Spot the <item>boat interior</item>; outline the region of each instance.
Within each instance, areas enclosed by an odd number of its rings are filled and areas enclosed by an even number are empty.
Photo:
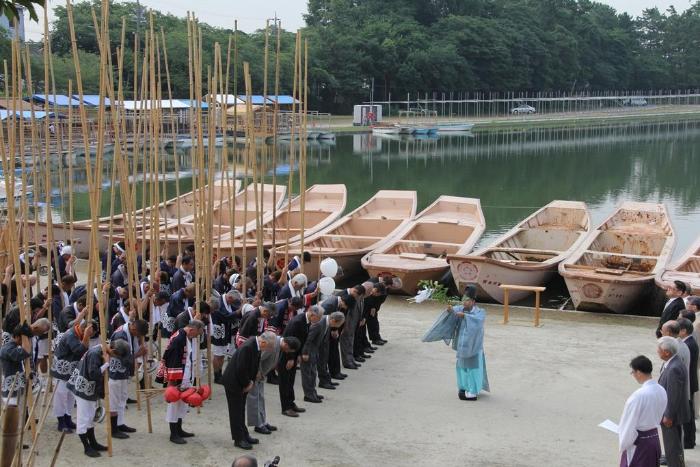
[[[312,250],[316,248],[322,248],[326,251],[364,250],[384,239],[398,227],[408,218],[412,216],[414,207],[414,197],[394,198],[375,197],[344,220],[333,229],[320,236],[308,243],[307,249]]]
[[[612,274],[628,272],[634,272],[646,274],[650,273],[655,267],[666,242],[667,238],[661,235],[641,235],[628,232],[612,231],[604,231],[599,233],[589,247],[575,264],[579,266],[586,266],[600,272],[608,272]]]
[[[696,250],[695,254],[689,257],[679,265],[679,267],[675,270],[683,272],[700,273],[700,256]]]
[[[417,256],[439,258],[446,258],[447,255],[456,254],[463,245],[466,239],[470,237],[476,228],[472,225],[461,225],[455,220],[450,219],[432,223],[417,223],[399,240],[394,243],[390,248],[382,253],[396,255],[410,259],[418,259]]]
[[[586,210],[555,207],[548,207],[523,223],[517,232],[500,243],[484,252],[483,256],[495,260],[519,263],[541,263],[557,257],[567,250],[583,235],[587,232],[589,221]]]

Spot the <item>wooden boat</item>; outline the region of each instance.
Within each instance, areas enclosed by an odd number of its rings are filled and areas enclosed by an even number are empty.
[[[676,280],[684,282],[691,285],[692,295],[700,295],[700,236],[680,259],[673,264],[659,273],[655,279],[656,284],[661,288],[665,289]]]
[[[356,209],[322,230],[304,239],[304,251],[310,254],[312,262],[304,264],[304,272],[310,280],[318,279],[320,261],[328,256],[335,259],[344,276],[352,275],[361,269],[360,261],[363,256],[374,249],[387,239],[391,237],[409,222],[416,212],[417,196],[415,191],[387,190],[380,190],[372,198]],[[301,243],[296,243],[289,246],[289,255],[298,257],[302,252]]]
[[[212,236],[214,248],[218,248],[218,238],[231,232],[232,222],[234,229],[255,221],[256,207],[255,203],[256,189],[261,200],[261,208],[264,216],[272,213],[275,209],[279,210],[284,202],[286,194],[287,186],[279,185],[264,184],[261,189],[259,184],[249,184],[246,189],[236,195],[234,199],[234,207],[233,219],[231,215],[231,207],[229,202],[216,202],[212,211]],[[180,233],[180,240],[183,245],[194,243],[195,235],[195,213],[182,217],[179,223],[174,219],[170,219],[165,223],[159,226],[158,238],[168,246],[167,250],[168,254],[177,254],[178,232]],[[150,231],[141,231],[136,233],[137,239],[142,238],[148,242],[150,238]],[[123,240],[123,236],[117,236],[116,240]]]
[[[158,208],[159,222],[177,223],[177,204],[180,203],[180,216],[194,215],[194,205],[195,195],[192,191],[161,203]],[[73,221],[73,229],[72,244],[74,253],[78,258],[87,259],[89,254],[91,229],[91,220]],[[31,220],[26,222],[27,226],[26,231],[22,230],[22,235],[27,235],[28,240],[33,242],[36,238],[39,244],[45,244],[48,240],[48,223],[41,221],[37,223]],[[98,238],[100,251],[105,251],[108,247],[108,240],[110,217],[99,218],[99,225]],[[70,235],[69,225],[59,222],[53,222],[53,235],[55,240],[66,240]],[[124,216],[120,214],[112,217],[113,233],[115,237],[124,237]],[[228,189],[225,180],[215,181],[214,199],[220,201],[228,195]],[[136,210],[135,218],[137,227],[141,225],[145,215],[147,224],[151,222],[150,214],[153,207]],[[241,181],[230,181],[231,187],[236,193],[240,189]],[[209,191],[205,187],[205,192]]]
[[[388,272],[400,278],[402,283],[401,292],[412,295],[416,292],[419,280],[439,280],[448,269],[447,254],[467,255],[484,232],[485,223],[479,199],[448,196],[440,196],[437,200],[420,213],[393,236],[377,248],[363,257],[361,261],[362,266],[372,277],[384,272]]]
[[[586,206],[583,202],[555,200],[534,213],[489,245],[468,255],[453,255],[448,257],[452,274],[458,288],[461,292],[467,284],[474,283],[477,287],[477,295],[479,300],[492,300],[503,304],[504,296],[500,284],[543,286],[556,275],[558,264],[571,254],[585,239],[590,230],[590,217]],[[513,302],[523,299],[529,292],[511,291],[509,299]]]
[[[303,228],[306,235],[310,235],[327,226],[340,217],[345,208],[347,196],[347,190],[344,184],[332,185],[321,184],[313,186],[306,190]],[[301,197],[299,196],[289,202],[285,203],[276,210],[276,216],[269,210],[262,217],[263,245],[265,249],[273,246],[273,228],[275,233],[274,243],[277,247],[300,239],[302,226],[301,217]],[[254,218],[246,224],[239,226],[232,232],[228,226],[215,227],[214,235],[211,241],[215,247],[230,251],[233,245],[235,253],[241,255],[245,247],[247,257],[251,257],[256,254],[257,246],[257,226]],[[161,241],[165,243],[168,252],[175,252],[177,245],[177,226],[173,226],[160,234]],[[183,226],[181,222],[181,238],[186,238],[189,243],[194,242],[194,224],[187,224]]]
[[[664,270],[671,256],[675,242],[675,235],[665,207],[661,204],[625,202],[588,237],[569,258],[560,264],[559,271],[565,280],[574,305],[578,309],[609,311],[620,313],[627,312],[652,284],[655,276]]]

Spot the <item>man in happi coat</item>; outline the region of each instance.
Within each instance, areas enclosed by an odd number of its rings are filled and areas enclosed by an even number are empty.
[[[94,418],[98,406],[97,401],[105,397],[103,373],[108,369],[110,356],[121,358],[128,352],[128,345],[123,340],[117,340],[110,343],[110,346],[97,345],[90,348],[83,356],[78,365],[74,370],[67,384],[68,389],[74,394],[77,408],[77,432],[84,447],[84,453],[89,457],[100,457],[100,451],[106,451],[107,447],[100,444],[96,441],[94,430]]]
[[[135,363],[137,359],[142,358],[147,355],[147,348],[143,340],[148,333],[148,323],[142,319],[136,319],[118,328],[111,336],[111,341],[124,340],[128,346],[128,351],[123,357],[112,357],[109,362],[109,378],[110,418],[112,430],[112,437],[120,439],[129,439],[128,433],[135,433],[135,429],[125,424],[124,419],[128,398],[130,378],[134,376],[136,367]]]
[[[632,360],[630,364],[632,375],[641,386],[626,401],[619,426],[619,443],[621,455],[620,467],[658,467],[661,454],[661,447],[657,428],[663,416],[667,403],[666,391],[652,377],[652,363],[647,357],[640,355]]]
[[[457,352],[456,372],[459,400],[475,401],[481,390],[490,391],[487,374],[483,346],[485,311],[476,305],[476,286],[468,285],[465,290],[461,305],[449,307],[436,321],[423,337],[423,342],[429,342],[443,340]]]
[[[199,339],[205,330],[205,324],[197,319],[193,319],[183,328],[175,332],[171,337],[167,348],[164,353],[165,371],[164,377],[169,386],[178,386],[181,391],[194,386],[197,374],[197,365],[201,369],[201,359],[199,349]],[[166,419],[170,427],[170,441],[176,444],[187,444],[184,438],[193,437],[193,433],[186,432],[182,428],[183,419],[188,414],[188,406],[183,400],[167,403]]]
[[[58,344],[54,353],[51,369],[51,374],[56,381],[53,400],[53,412],[58,420],[58,430],[70,433],[77,428],[71,417],[72,411],[75,400],[73,394],[68,390],[67,383],[81,358],[88,349],[97,324],[94,320],[89,324],[83,320],[74,324],[72,328],[65,332]]]
[[[26,377],[24,365],[24,361],[30,357],[31,353],[31,347],[29,339],[33,337],[29,325],[25,324],[16,327],[12,332],[12,338],[0,348],[0,364],[2,368],[3,379],[2,384],[2,393],[3,403],[7,406],[17,406],[20,395],[24,393],[26,386]],[[23,342],[23,336],[28,337]]]

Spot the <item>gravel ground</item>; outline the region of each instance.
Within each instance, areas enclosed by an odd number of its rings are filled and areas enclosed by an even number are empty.
[[[262,461],[280,455],[280,466],[395,466],[412,465],[441,466],[593,466],[618,465],[617,436],[596,426],[606,418],[618,421],[626,398],[638,386],[629,374],[628,361],[639,353],[651,356],[657,375],[660,364],[655,352],[654,321],[648,318],[618,317],[555,311],[545,312],[542,328],[532,328],[528,309],[512,309],[510,326],[501,325],[501,307],[488,306],[485,349],[492,394],[483,395],[477,402],[458,401],[454,371],[455,353],[442,343],[420,343],[420,338],[441,310],[436,304],[408,305],[403,299],[392,297],[381,310],[382,334],[390,342],[378,350],[358,371],[346,370],[350,375],[335,391],[319,390],[326,397],[322,404],[304,404],[299,375],[296,390],[298,404],[308,409],[298,420],[281,416],[277,387],[267,385],[268,421],[280,428],[271,436],[259,435],[261,442],[252,452]],[[140,431],[129,440],[114,440],[114,456],[93,461],[84,456],[77,435],[67,436],[56,465],[166,465],[227,466],[240,452],[230,439],[226,403],[221,386],[216,386],[213,399],[198,413],[190,413],[183,426],[198,435],[183,446],[169,444],[164,402],[158,396],[153,403],[153,434],[146,434],[146,413],[130,406],[125,420]],[[37,465],[48,465],[59,437],[50,418],[43,435]],[[700,451],[687,452],[687,465],[700,466]],[[103,425],[97,427],[98,440],[105,440],[105,430]]]

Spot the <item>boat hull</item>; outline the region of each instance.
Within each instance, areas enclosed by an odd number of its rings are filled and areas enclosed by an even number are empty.
[[[376,277],[380,274],[387,273],[399,278],[401,281],[401,289],[392,288],[389,292],[410,295],[415,295],[418,291],[418,283],[423,280],[434,281],[440,280],[448,270],[448,266],[438,269],[415,270],[411,271],[401,270],[372,265],[364,265],[363,267],[371,277]]]
[[[71,242],[75,256],[81,259],[88,259],[90,252],[90,242],[91,230],[90,226],[74,225]],[[26,238],[30,242],[36,242],[42,245],[47,244],[49,228],[47,222],[42,222],[26,221],[26,231],[22,225],[23,234],[22,238]],[[67,241],[70,236],[70,230],[68,226],[60,223],[52,224],[53,235],[54,241]],[[106,251],[108,247],[108,243],[109,226],[100,226],[97,236],[99,244],[98,247],[100,252]],[[113,234],[123,236],[125,229],[121,226],[113,226]]]
[[[637,302],[653,285],[653,277],[642,280],[620,282],[616,281],[607,281],[591,277],[565,277],[564,278],[574,306],[578,310],[614,312],[619,314],[628,313]]]
[[[466,285],[474,283],[477,287],[477,300],[491,300],[500,303],[504,303],[504,291],[499,286],[503,284],[531,286],[544,286],[554,277],[559,263],[549,264],[544,268],[515,268],[503,262],[490,260],[486,258],[471,257],[462,260],[450,259],[450,268],[456,285],[459,291],[463,291]],[[509,302],[514,303],[527,297],[533,292],[511,290],[509,294]]]

